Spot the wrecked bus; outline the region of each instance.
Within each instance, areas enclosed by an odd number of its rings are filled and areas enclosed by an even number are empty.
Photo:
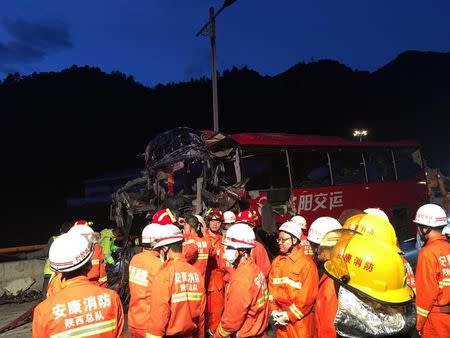
[[[411,222],[418,207],[427,202],[427,185],[420,145],[414,141],[380,142],[346,140],[338,137],[285,134],[281,133],[254,133],[226,134],[180,127],[158,134],[148,145],[145,152],[145,167],[141,176],[129,182],[114,194],[111,216],[128,234],[134,222],[142,228],[145,223],[145,216],[165,207],[177,210],[199,213],[209,207],[238,211],[248,208],[256,210],[259,216],[260,235],[269,240],[279,224],[296,214],[300,214],[310,223],[319,216],[331,216],[337,218],[346,209],[364,209],[368,207],[379,207],[385,211],[396,229],[398,238],[401,243],[415,238],[415,228]]]

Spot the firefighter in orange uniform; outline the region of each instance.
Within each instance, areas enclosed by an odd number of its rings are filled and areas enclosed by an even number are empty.
[[[204,282],[198,269],[187,263],[182,254],[182,247],[183,235],[180,229],[172,224],[160,227],[160,233],[156,242],[155,248],[160,248],[160,254],[166,261],[158,273],[153,280],[151,294],[150,311],[146,337],[161,337],[165,336],[188,337],[204,337],[204,313],[206,302]]]
[[[145,337],[146,331],[146,326],[149,320],[152,281],[162,265],[158,250],[153,249],[160,232],[159,229],[161,225],[150,223],[142,230],[142,252],[133,256],[129,265],[129,279],[130,301],[128,311],[128,332],[131,338],[136,338]]]
[[[251,253],[252,257],[257,265],[258,265],[265,276],[267,277],[270,271],[271,265],[268,254],[264,246],[258,241],[255,241],[255,247]],[[255,230],[256,222],[258,218],[256,211],[248,209],[243,211],[239,213],[236,219],[237,221],[246,223]]]
[[[259,337],[263,335],[268,325],[268,291],[265,277],[253,260],[250,253],[255,246],[255,235],[252,229],[248,224],[238,223],[231,226],[227,231],[223,244],[225,247],[225,256],[228,263],[236,269],[233,273],[229,284],[226,291],[225,308],[219,326],[214,335],[213,338],[227,337],[234,335],[240,337]]]
[[[190,225],[192,229],[190,233],[190,239],[196,243],[198,250],[198,255],[187,261],[199,270],[204,280],[206,276],[206,270],[208,262],[209,254],[211,251],[211,243],[204,235],[202,231],[202,225],[199,220],[200,215],[194,215],[188,217],[186,221]]]
[[[60,272],[62,276],[62,289],[39,304],[34,310],[32,328],[32,336],[36,338],[49,337],[81,337],[92,336],[104,338],[109,337],[123,337],[124,322],[123,309],[119,296],[112,290],[95,285],[88,280],[86,276],[91,267],[90,261],[93,254],[92,244],[84,236],[74,233],[68,233],[60,236],[54,241],[49,250],[50,267],[55,271]]]
[[[317,331],[317,337],[336,338],[336,331],[334,325],[334,321],[338,307],[338,301],[336,292],[334,282],[328,275],[324,273],[323,265],[325,261],[329,259],[331,250],[336,243],[326,238],[326,234],[335,230],[342,228],[341,224],[335,219],[331,217],[320,217],[311,224],[308,233],[308,239],[311,244],[314,254],[314,260],[318,267],[320,277],[318,294],[316,302],[314,306],[314,311],[316,319]]]
[[[422,337],[426,337],[441,338],[450,336],[450,244],[442,234],[442,230],[447,224],[447,216],[444,210],[440,206],[433,204],[425,204],[418,209],[414,221],[417,225],[419,234],[422,240],[425,241],[425,246],[419,251],[416,272],[416,294],[417,320],[416,327]]]
[[[207,265],[205,285],[207,286],[206,328],[209,334],[213,334],[218,327],[224,306],[224,290],[225,286],[224,277],[224,272],[220,261],[223,250],[221,230],[222,226],[223,216],[222,212],[218,209],[209,209],[206,216],[208,225],[204,235],[207,240],[211,243],[211,249]]]
[[[178,217],[174,212],[167,208],[158,211],[153,215],[152,219],[152,223],[162,225],[175,225],[184,231],[183,253],[184,257],[188,260],[194,259],[198,254],[198,250],[197,245],[195,241],[191,236],[191,231],[190,226],[183,217]]]
[[[305,218],[299,215],[295,215],[297,216],[293,216],[290,220],[291,221],[298,224],[302,230],[301,238],[299,246],[303,251],[306,255],[313,256],[314,254],[310,243],[307,238],[307,236],[303,233],[303,229],[305,232],[307,228],[307,222]]]
[[[91,223],[84,220],[77,220],[68,232],[71,233],[76,233],[84,235],[85,237],[93,243],[94,252],[91,260],[92,266],[91,270],[87,274],[88,279],[95,284],[103,287],[107,287],[107,277],[104,259],[104,255],[101,247],[98,243],[99,239],[99,234],[93,231],[93,229],[88,225]]]
[[[298,337],[307,338],[316,336],[315,320],[312,310],[314,304],[317,298],[319,281],[317,268],[310,256],[305,255],[298,245],[301,238],[301,228],[295,222],[286,222],[280,226],[277,240],[281,254],[274,259],[269,276],[269,303],[270,315],[275,325],[275,332],[277,337],[296,338]]]

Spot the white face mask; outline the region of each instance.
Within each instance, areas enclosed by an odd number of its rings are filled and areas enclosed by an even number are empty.
[[[224,256],[225,260],[230,264],[233,264],[236,259],[237,259],[238,255],[238,253],[236,249],[225,249]]]

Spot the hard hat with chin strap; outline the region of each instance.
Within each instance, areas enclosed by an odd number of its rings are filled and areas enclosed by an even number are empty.
[[[447,225],[448,221],[446,213],[443,208],[438,205],[434,204],[425,204],[418,209],[416,213],[415,219],[412,221],[419,225],[432,228],[438,228],[443,227]]]
[[[159,248],[164,246],[167,245],[183,241],[183,234],[180,229],[176,226],[172,224],[167,224],[169,225],[161,225],[158,227],[157,234],[157,238],[155,239],[156,243],[153,248]]]
[[[228,229],[222,242],[223,245],[232,247],[236,249],[247,248],[251,248],[255,247],[255,235],[253,230],[248,224],[240,223],[236,223],[238,224],[231,225],[229,229]]]
[[[93,254],[93,248],[92,243],[87,240],[83,235],[76,233],[68,233],[60,235],[56,238],[50,247],[49,252],[49,259],[50,267],[53,271],[62,272],[68,272],[73,271],[83,266],[90,261]]]
[[[316,244],[320,244],[321,241],[325,235],[327,233],[334,230],[342,228],[341,224],[335,219],[331,217],[326,216],[324,217],[320,217],[315,220],[311,225],[307,237],[309,241]]]

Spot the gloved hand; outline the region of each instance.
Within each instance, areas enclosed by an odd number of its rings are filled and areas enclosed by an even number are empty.
[[[274,310],[276,311],[272,311],[271,315],[275,324],[275,325],[279,325],[284,326],[288,325],[289,321],[288,313],[285,311],[278,311]]]

